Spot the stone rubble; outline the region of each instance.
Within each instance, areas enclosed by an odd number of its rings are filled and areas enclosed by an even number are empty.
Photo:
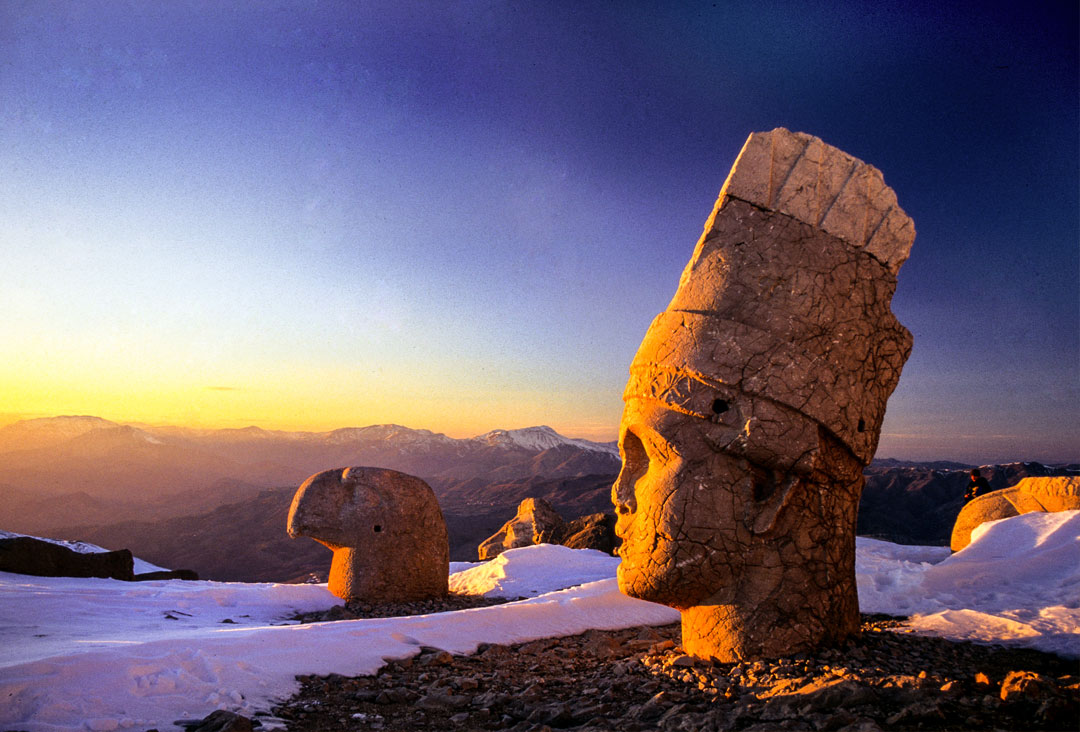
[[[1076,729],[1080,708],[1080,682],[1076,663],[1045,653],[955,642],[906,633],[901,618],[862,616],[862,633],[844,646],[765,661],[714,663],[691,657],[678,646],[679,626],[641,627],[615,631],[594,630],[572,637],[544,639],[512,646],[484,645],[473,655],[459,656],[426,646],[415,658],[390,662],[374,676],[350,678],[338,675],[299,677],[302,689],[291,699],[257,716],[298,731],[365,730],[508,730],[540,732],[562,729],[632,732],[640,730],[812,730],[816,732],[874,732],[880,730],[1041,730]]]
[[[385,618],[437,613],[484,607],[502,604],[524,598],[505,598],[451,593],[442,598],[393,603],[372,603],[353,600],[341,605],[334,606],[327,610],[297,614],[287,619],[303,623],[326,622],[367,618]]]

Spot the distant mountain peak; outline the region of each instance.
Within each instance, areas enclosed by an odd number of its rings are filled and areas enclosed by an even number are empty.
[[[99,417],[86,415],[65,415],[61,416],[30,419],[13,423],[0,429],[0,452],[45,447],[55,445],[79,437],[96,430],[119,428],[119,424]]]
[[[448,442],[452,439],[443,434],[424,429],[415,429],[396,424],[381,424],[362,427],[343,428],[322,434],[328,441],[336,443],[377,440],[386,441],[397,441],[405,443],[420,442]]]
[[[541,425],[532,427],[507,430],[499,429],[477,436],[473,440],[487,443],[492,446],[537,451],[542,451],[566,445],[594,452],[603,452],[618,455],[617,447],[609,443],[598,443],[586,440],[565,437],[549,426]]]

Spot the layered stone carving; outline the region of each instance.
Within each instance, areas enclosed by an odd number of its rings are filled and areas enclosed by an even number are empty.
[[[854,571],[854,530],[863,469],[876,449],[886,405],[912,347],[912,338],[890,311],[898,269],[909,253],[915,230],[878,170],[812,136],[780,129],[750,135],[735,163],[668,308],[653,321],[631,365],[620,432],[623,467],[613,491],[622,543],[619,583],[625,594],[677,607],[682,613],[683,646],[688,653],[723,661],[797,653],[857,633],[859,620]]]
[[[973,499],[963,507],[954,524],[950,544],[952,551],[959,551],[971,543],[971,532],[980,524],[1031,512],[1050,512],[1070,510],[1080,510],[1080,477],[1073,476],[1063,477],[1028,477],[1011,487],[991,492]]]
[[[430,487],[421,479],[392,470],[367,467],[352,467],[325,471],[312,476],[300,486],[295,495],[288,515],[287,528],[290,537],[309,536],[334,551],[328,585],[330,592],[344,599],[378,603],[406,601],[446,596],[448,589],[449,549],[446,525],[438,503]]]

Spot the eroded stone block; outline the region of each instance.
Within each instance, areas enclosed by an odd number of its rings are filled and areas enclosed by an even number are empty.
[[[960,551],[971,542],[971,532],[982,523],[998,520],[1030,512],[1050,512],[1070,510],[1080,510],[1080,477],[1072,476],[1028,477],[1011,487],[991,492],[974,498],[963,507],[954,524],[950,544],[952,551]]]

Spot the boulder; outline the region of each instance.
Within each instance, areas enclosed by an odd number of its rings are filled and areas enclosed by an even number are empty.
[[[545,499],[538,498],[526,498],[519,505],[516,515],[495,534],[480,544],[478,548],[479,557],[481,561],[492,559],[507,550],[542,543],[555,543],[552,539],[561,534],[566,522]]]
[[[312,476],[300,486],[294,497],[287,520],[287,531],[291,537],[309,536],[334,551],[328,586],[337,597],[371,603],[403,602],[441,597],[448,595],[449,545],[445,521],[433,491],[423,480],[397,471],[370,467],[350,467],[325,471]]]
[[[1028,477],[1011,487],[991,492],[977,497],[966,504],[959,513],[953,528],[950,545],[953,551],[960,551],[970,543],[972,530],[983,523],[1002,519],[1030,512],[1050,512],[1080,509],[1080,476],[1060,476],[1056,477]]]
[[[518,507],[517,514],[494,535],[479,545],[478,550],[480,561],[491,559],[509,549],[544,543],[561,545],[577,549],[594,549],[613,555],[619,542],[615,534],[615,514],[597,513],[579,517],[568,522],[545,500],[540,498],[526,498]]]
[[[181,569],[177,570],[165,570],[142,573],[134,575],[133,580],[138,581],[177,580],[192,581],[196,581],[200,578],[195,571],[186,569]]]
[[[556,543],[575,549],[594,549],[610,554],[614,554],[619,541],[615,534],[616,515],[601,512],[577,518],[566,524],[563,535]]]
[[[0,571],[39,576],[60,577],[110,578],[129,581],[134,579],[132,553],[126,549],[108,552],[80,553],[63,546],[31,537],[19,537],[0,539]]]

